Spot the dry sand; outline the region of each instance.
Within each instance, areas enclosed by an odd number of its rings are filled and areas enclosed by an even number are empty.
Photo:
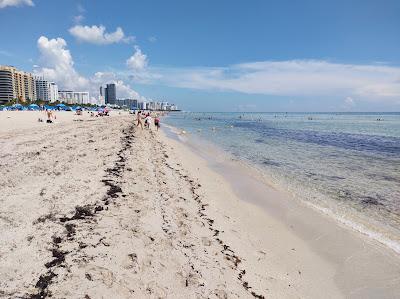
[[[222,174],[210,168],[209,161],[200,157],[180,143],[167,137],[161,132],[141,130],[133,126],[133,117],[125,114],[102,118],[79,117],[67,112],[59,113],[56,124],[36,123],[37,112],[0,112],[0,230],[0,298],[38,298],[42,297],[65,298],[265,298],[365,298],[363,288],[355,292],[338,282],[338,263],[320,253],[296,231],[281,220],[279,215],[271,216],[260,206],[241,200],[242,196]],[[370,294],[388,298],[394,296],[399,276],[386,281],[385,291]],[[343,272],[344,278],[352,279],[348,272]],[[279,196],[274,193],[265,193],[269,196]],[[395,263],[389,272],[399,265]]]

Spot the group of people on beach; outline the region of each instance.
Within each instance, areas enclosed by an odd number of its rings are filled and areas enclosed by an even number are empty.
[[[147,112],[141,111],[140,110],[136,113],[136,126],[140,126],[142,130],[144,128],[142,127],[149,129],[151,128],[151,124],[153,121],[153,119],[150,113],[151,112]],[[160,122],[159,118],[157,114],[155,114],[154,117],[154,127],[155,125],[157,132],[160,126]],[[144,122],[144,127],[143,124],[143,120]]]

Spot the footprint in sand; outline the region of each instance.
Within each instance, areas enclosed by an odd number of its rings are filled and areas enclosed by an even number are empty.
[[[211,241],[210,239],[206,237],[202,237],[201,241],[202,239],[202,244],[205,246],[211,246]]]
[[[90,276],[92,281],[100,281],[106,285],[107,287],[111,287],[114,283],[115,281],[115,277],[113,273],[113,272],[108,269],[103,267],[93,266],[94,267],[90,267],[85,275],[89,275]]]

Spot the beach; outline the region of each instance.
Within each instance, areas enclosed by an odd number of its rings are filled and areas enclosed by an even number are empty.
[[[248,169],[225,154],[190,145],[164,130],[142,130],[134,125],[134,116],[113,111],[110,117],[75,116],[72,112],[58,112],[55,124],[38,123],[39,112],[17,112],[0,112],[0,205],[0,298],[301,298],[396,298],[400,292],[400,259],[397,253],[381,244],[294,200],[289,194],[273,188],[252,169]]]

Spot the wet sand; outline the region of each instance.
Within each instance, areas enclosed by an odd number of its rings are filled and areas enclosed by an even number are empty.
[[[104,118],[76,117],[71,114],[61,114],[57,124],[34,123],[35,115],[30,112],[15,112],[8,118],[0,112],[0,165],[0,230],[0,297],[5,298],[158,298],[360,298],[372,297],[390,298],[398,288],[398,277],[390,278],[393,270],[400,269],[393,256],[388,253],[387,258],[391,263],[384,274],[377,271],[376,279],[379,283],[367,288],[352,284],[354,274],[337,266],[339,262],[327,257],[303,235],[301,213],[297,218],[287,217],[295,212],[280,214],[266,206],[259,205],[260,196],[267,196],[272,203],[282,195],[251,186],[255,182],[244,180],[235,187],[234,168],[226,173],[181,143],[166,136],[161,132],[141,130],[133,126],[133,117],[127,114]],[[372,244],[365,243],[365,252],[369,252]],[[372,270],[367,262],[365,270]]]
[[[188,148],[197,155],[201,156],[212,170],[224,177],[237,197],[262,209],[269,219],[274,219],[277,223],[276,229],[279,233],[279,238],[274,242],[276,247],[287,242],[295,245],[296,241],[285,239],[284,235],[288,234],[301,239],[311,251],[328,263],[334,272],[333,280],[343,295],[347,298],[396,298],[400,292],[400,255],[388,247],[351,228],[344,225],[328,215],[296,199],[290,194],[273,186],[262,172],[248,164],[229,155],[210,143],[184,135],[174,133],[175,129],[165,131],[169,137]],[[263,232],[269,236],[274,233],[270,230]],[[279,255],[279,248],[273,255]]]

